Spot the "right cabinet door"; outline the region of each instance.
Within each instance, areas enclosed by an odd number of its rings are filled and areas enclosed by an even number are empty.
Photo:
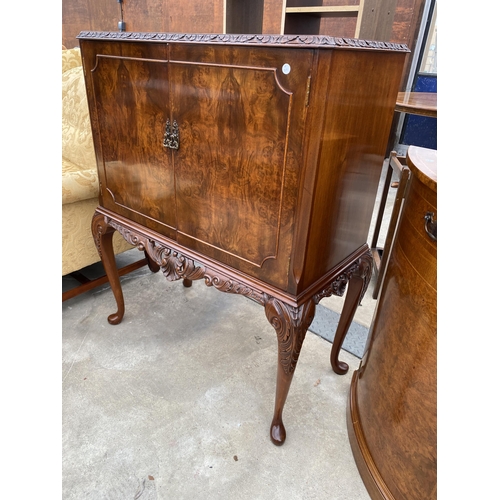
[[[308,80],[312,64],[312,51],[275,50],[241,47],[200,47],[172,46],[170,50],[169,71],[172,117],[179,126],[179,149],[174,152],[177,215],[177,236],[179,243],[280,287],[286,287],[299,173]]]

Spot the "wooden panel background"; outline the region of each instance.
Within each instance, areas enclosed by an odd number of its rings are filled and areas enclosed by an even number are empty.
[[[76,37],[81,30],[99,30],[106,31],[117,30],[118,22],[120,19],[120,5],[114,0],[62,0],[62,44],[68,48],[79,46]]]
[[[171,0],[123,0],[123,19],[126,24],[126,31],[155,32],[206,33],[223,33],[224,0],[184,0],[180,2]],[[78,43],[76,36],[83,30],[112,31],[118,31],[118,23],[121,18],[120,4],[115,0],[62,0],[62,44],[68,48],[77,47]]]
[[[283,6],[283,0],[264,0],[264,6],[262,28],[262,32],[266,34],[273,34],[280,33],[281,27],[282,16]]]
[[[222,33],[224,29],[224,0],[184,0],[180,2],[171,0],[123,0],[123,19],[126,24],[126,31],[197,33]],[[365,5],[361,29],[360,38],[402,43],[406,43],[413,52],[415,48],[425,0],[365,0]],[[68,48],[79,46],[76,36],[83,30],[118,31],[118,22],[121,18],[120,5],[116,0],[62,0],[62,44]],[[262,33],[280,33],[282,16],[283,0],[263,0]],[[350,37],[354,36],[355,18],[326,18],[321,20],[320,34]],[[408,57],[403,74],[401,89],[405,87],[409,72],[412,58]],[[353,0],[336,0],[336,4],[357,3]],[[295,0],[300,3],[308,3],[304,0]]]

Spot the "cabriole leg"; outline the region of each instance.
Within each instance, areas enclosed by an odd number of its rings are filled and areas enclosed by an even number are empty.
[[[341,348],[356,311],[357,307],[360,303],[367,289],[371,277],[373,266],[373,258],[370,252],[366,252],[358,261],[356,266],[349,279],[346,296],[331,350],[330,360],[333,371],[340,375],[346,374],[350,366],[346,363],[338,359]]]
[[[114,253],[112,240],[115,229],[107,224],[105,216],[97,212],[93,215],[92,224],[92,232],[97,250],[99,254],[117,304],[117,312],[108,316],[108,322],[114,325],[118,324],[122,321],[124,313],[124,302],[122,290]]]
[[[305,335],[314,317],[315,305],[313,299],[297,308],[290,306],[274,298],[269,298],[265,304],[266,317],[275,329],[278,337],[278,361],[275,406],[274,414],[270,430],[270,436],[273,443],[279,446],[285,442],[286,432],[282,419],[283,410]]]

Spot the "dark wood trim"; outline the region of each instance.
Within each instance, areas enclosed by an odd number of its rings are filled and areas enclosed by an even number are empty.
[[[109,282],[108,278],[106,274],[98,278],[91,280],[85,277],[81,272],[78,271],[70,274],[74,278],[81,283],[81,284],[73,288],[62,293],[62,302],[94,289]],[[120,277],[149,264],[147,258],[144,258],[118,269],[118,273]]]
[[[229,45],[245,45],[250,44],[276,46],[290,45],[310,48],[333,47],[349,49],[370,49],[388,51],[409,52],[407,45],[396,43],[316,35],[272,35],[224,34],[191,34],[167,33],[110,32],[82,31],[78,36],[79,41],[83,39],[99,40],[136,41],[190,43],[208,43],[212,44],[217,43]]]

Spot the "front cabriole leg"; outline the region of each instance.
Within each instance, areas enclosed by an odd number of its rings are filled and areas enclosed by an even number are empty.
[[[278,359],[276,393],[274,414],[270,430],[270,436],[273,443],[279,446],[285,442],[286,432],[282,419],[283,410],[305,335],[314,317],[315,311],[315,304],[312,299],[298,307],[294,307],[272,297],[266,297],[265,304],[265,312],[268,320],[276,330],[278,341]]]
[[[108,316],[108,322],[114,325],[118,324],[122,321],[124,313],[124,300],[114,252],[112,239],[115,228],[108,224],[107,218],[102,214],[96,211],[93,217],[91,227],[95,244],[108,279],[117,304],[117,312]]]

